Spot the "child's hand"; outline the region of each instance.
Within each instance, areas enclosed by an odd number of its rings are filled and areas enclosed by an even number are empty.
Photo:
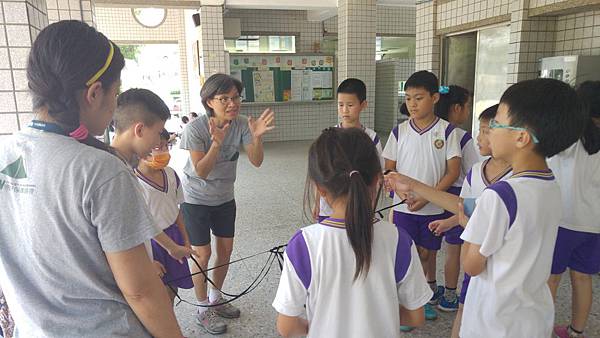
[[[432,231],[434,235],[439,236],[440,236],[455,226],[457,225],[455,224],[451,224],[454,222],[450,222],[451,218],[447,218],[449,219],[437,220],[430,223],[429,222],[428,228]]]
[[[408,207],[409,211],[414,212],[421,210],[423,207],[429,203],[428,201],[420,197],[416,197],[418,198],[411,199],[409,202]]]
[[[215,118],[211,117],[209,120],[209,131],[211,135],[211,140],[217,144],[220,145],[222,144],[225,137],[230,126],[230,123],[225,124],[223,127],[218,127]]]
[[[169,250],[168,251],[169,255],[171,256],[182,264],[186,261],[185,259],[190,257],[192,255],[198,257],[195,251],[190,248],[185,246],[175,245]]]
[[[469,217],[466,216],[464,210],[464,206],[462,200],[462,198],[459,202],[459,211],[458,215],[459,219],[459,224],[465,229],[469,220]]]
[[[272,124],[274,121],[274,112],[269,108],[263,111],[263,112],[259,118],[255,120],[251,117],[248,117],[248,126],[253,137],[257,138],[262,136],[268,131],[272,130],[276,127]]]
[[[406,199],[407,195],[412,191],[412,185],[414,181],[413,179],[407,176],[400,174],[396,172],[391,172],[384,176],[384,182],[387,192],[393,191],[398,194],[401,199]]]
[[[159,277],[161,278],[166,274],[166,270],[163,265],[159,262],[155,260],[154,259],[153,264],[155,269]]]

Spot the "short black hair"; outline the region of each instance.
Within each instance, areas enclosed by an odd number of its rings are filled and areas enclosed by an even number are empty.
[[[208,105],[208,101],[214,98],[216,95],[225,94],[232,90],[234,88],[236,88],[238,92],[238,95],[241,95],[243,88],[242,82],[232,76],[220,73],[216,73],[218,74],[214,74],[208,78],[202,87],[200,93],[202,103],[209,117],[214,116],[214,112],[212,108]]]
[[[495,104],[487,108],[480,114],[478,119],[481,121],[483,120],[487,120],[488,121],[495,118],[498,108],[499,104]]]
[[[587,123],[584,131],[581,140],[585,149],[590,156],[600,151],[600,129],[596,124],[593,119],[597,119],[600,118],[600,81],[587,81],[580,84],[577,89],[578,96],[584,103],[587,109],[588,115]]]
[[[117,99],[117,107],[113,119],[117,132],[121,132],[126,130],[136,123],[142,122],[146,125],[150,126],[159,121],[166,121],[171,117],[170,110],[162,99],[150,90],[138,88],[134,88],[126,91],[119,95]]]
[[[191,116],[195,118],[199,117],[198,116],[197,113],[193,112],[191,112],[190,115]]]
[[[167,141],[169,140],[171,136],[169,132],[165,129],[163,129],[160,134],[160,138],[163,140],[167,140]]]
[[[409,88],[422,88],[428,91],[432,95],[439,92],[439,81],[436,75],[429,71],[421,70],[423,71],[418,71],[412,74],[406,82],[404,88],[405,92]]]
[[[500,103],[508,106],[508,116],[512,126],[524,127],[531,131],[538,139],[539,143],[535,144],[535,151],[545,157],[553,156],[569,147],[581,137],[586,121],[586,112],[574,89],[564,82],[553,79],[543,78],[524,81],[514,84],[505,91],[501,98]]]
[[[361,103],[365,101],[367,93],[366,92],[366,87],[365,83],[361,80],[356,78],[348,78],[340,83],[337,89],[337,94],[341,93],[352,94],[356,95]]]
[[[187,116],[183,116],[182,118],[181,116],[181,121],[185,124],[187,124],[189,122],[189,118]]]

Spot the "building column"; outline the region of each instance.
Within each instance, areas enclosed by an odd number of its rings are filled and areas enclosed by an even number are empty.
[[[416,10],[416,70],[427,70],[432,72],[439,76],[440,74],[440,38],[436,34],[437,12],[437,0],[417,1]]]
[[[529,0],[515,0],[511,1],[510,46],[507,83],[510,85],[520,81],[537,78],[538,76],[538,62],[541,57],[553,56],[556,32],[556,17],[529,17]]]
[[[204,80],[216,73],[226,73],[224,45],[223,24],[223,6],[202,6],[200,9],[200,43],[201,65],[201,76]]]
[[[368,108],[361,113],[361,120],[363,124],[370,128],[374,128],[375,115],[375,84],[376,66],[375,62],[376,42],[376,0],[338,0],[338,53],[337,57],[338,79],[338,83],[348,78],[357,78],[362,80],[366,84],[367,92]]]
[[[25,0],[21,1],[0,1],[0,139],[4,136],[9,135],[25,127],[33,117],[31,100],[28,90],[26,71],[28,56],[33,42],[41,30],[48,25],[46,2],[42,0]]]

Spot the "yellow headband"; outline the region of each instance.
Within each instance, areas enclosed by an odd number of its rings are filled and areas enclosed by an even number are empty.
[[[106,71],[110,65],[112,61],[114,53],[114,48],[113,44],[109,40],[109,47],[110,45],[109,53],[107,57],[106,61],[103,67],[97,72],[86,82],[86,86],[88,86],[88,87],[98,80]]]

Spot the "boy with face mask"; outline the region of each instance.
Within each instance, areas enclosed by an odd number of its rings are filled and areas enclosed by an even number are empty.
[[[183,202],[183,192],[179,178],[174,170],[168,166],[170,159],[168,143],[169,134],[164,128],[160,135],[160,144],[152,149],[151,154],[141,159],[137,167],[134,171],[141,185],[142,194],[157,225],[169,238],[179,245],[190,248],[190,241],[184,225],[183,218],[178,205]],[[191,289],[193,285],[191,276],[182,280],[178,278],[191,275],[186,261],[182,263],[174,258],[158,243],[152,240],[152,252],[155,265],[161,272],[162,282],[178,279],[170,285],[179,288]],[[169,290],[172,302],[175,295]]]

